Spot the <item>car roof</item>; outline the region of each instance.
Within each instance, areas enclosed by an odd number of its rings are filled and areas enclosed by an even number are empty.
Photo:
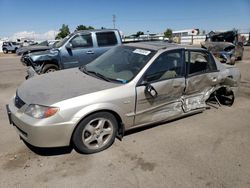
[[[128,46],[139,48],[147,49],[157,51],[163,49],[186,49],[201,50],[205,50],[202,48],[197,46],[187,45],[178,44],[174,43],[170,43],[166,41],[148,41],[144,42],[142,42],[128,43],[123,45]]]
[[[74,34],[80,33],[84,33],[99,32],[105,32],[118,31],[119,33],[119,30],[117,29],[95,29],[91,30],[83,30],[75,31]]]

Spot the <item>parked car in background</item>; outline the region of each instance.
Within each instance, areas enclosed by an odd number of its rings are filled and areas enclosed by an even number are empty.
[[[41,74],[63,69],[71,68],[76,67],[87,64],[92,61],[111,48],[118,45],[122,43],[120,34],[118,30],[114,29],[106,29],[102,30],[98,30],[78,31],[71,34],[66,37],[61,41],[54,45],[52,49],[40,52],[31,53],[24,56],[22,61],[25,65],[30,66],[30,70],[38,74]]]
[[[30,46],[24,46],[19,48],[16,52],[17,55],[25,55],[29,53],[40,51],[43,51],[51,49],[55,43],[60,42],[58,41],[54,41],[50,42],[46,40],[46,41],[41,42],[41,43],[29,45]],[[23,58],[22,56],[21,60]]]
[[[2,49],[3,53],[7,53],[10,52],[15,53],[18,49],[19,47],[20,49],[20,44],[16,42],[3,42]]]
[[[243,41],[240,40],[240,37],[237,31],[233,30],[234,31],[220,32],[210,32],[206,37],[206,41],[201,43],[202,47],[209,50],[210,51],[223,63],[231,64],[235,64],[236,59],[237,60],[242,60],[244,48]]]
[[[72,145],[82,153],[93,153],[101,151],[112,145],[116,136],[122,138],[125,131],[138,127],[161,122],[201,112],[207,109],[207,102],[216,100],[219,104],[232,105],[237,94],[240,78],[240,73],[238,68],[234,66],[221,64],[207,50],[190,46],[176,45],[163,42],[144,42],[121,45],[113,48],[85,66],[78,68],[64,70],[37,76],[26,81],[17,89],[16,94],[7,107],[10,122],[17,128],[18,133],[25,142],[38,147],[54,147]]]

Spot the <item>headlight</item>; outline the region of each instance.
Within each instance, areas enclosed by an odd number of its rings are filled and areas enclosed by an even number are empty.
[[[32,105],[29,105],[25,111],[26,114],[30,116],[35,118],[40,119],[46,118],[52,116],[58,112],[59,110],[59,108],[55,107],[50,107],[38,105],[34,104],[30,104]]]

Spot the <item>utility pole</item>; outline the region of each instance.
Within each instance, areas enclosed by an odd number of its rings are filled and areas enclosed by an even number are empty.
[[[114,15],[112,16],[113,20],[112,18],[113,24],[114,30],[115,28],[116,16],[117,15]]]

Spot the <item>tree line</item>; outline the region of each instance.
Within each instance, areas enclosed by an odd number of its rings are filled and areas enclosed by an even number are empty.
[[[70,30],[68,26],[69,25],[63,24],[61,28],[60,27],[59,32],[56,36],[56,39],[62,39],[68,35],[70,34]],[[78,25],[75,30],[76,31],[85,30],[89,30],[96,29],[92,26]],[[173,34],[172,29],[169,28],[168,27],[164,33],[164,36],[167,38],[171,39],[173,36]],[[136,32],[138,33],[132,35],[132,36],[137,37],[141,36],[139,35],[144,35],[144,32],[140,31]],[[101,27],[101,29],[106,29],[103,27]]]
[[[59,29],[59,33],[57,35],[55,39],[62,39],[68,35],[70,34],[70,30],[68,26],[69,25],[63,24],[61,28]],[[86,30],[90,30],[95,29],[95,28],[91,26],[79,25],[78,25],[75,30],[75,31]],[[103,26],[102,29],[104,29]]]

